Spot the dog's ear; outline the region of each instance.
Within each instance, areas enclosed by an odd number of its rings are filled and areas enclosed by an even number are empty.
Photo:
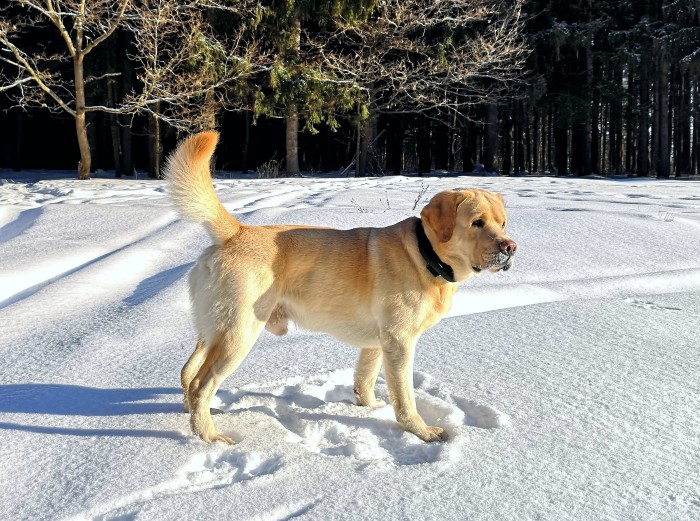
[[[431,228],[437,236],[440,242],[445,242],[449,241],[453,234],[456,223],[457,211],[458,206],[467,198],[466,192],[449,190],[436,194],[424,208],[421,212],[421,218],[425,224]]]

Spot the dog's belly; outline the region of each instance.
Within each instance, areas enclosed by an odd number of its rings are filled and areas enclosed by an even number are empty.
[[[287,303],[284,307],[289,318],[302,329],[326,333],[341,341],[360,348],[380,348],[378,327],[372,317],[353,316],[342,313],[340,317],[338,313],[315,310],[311,311],[302,309],[298,306]]]

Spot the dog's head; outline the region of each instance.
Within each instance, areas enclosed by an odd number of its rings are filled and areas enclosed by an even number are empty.
[[[420,214],[428,237],[435,251],[442,260],[452,266],[457,281],[465,280],[471,276],[487,269],[491,271],[508,270],[512,265],[517,245],[506,233],[507,219],[502,195],[486,191],[473,189],[446,190],[435,195]]]

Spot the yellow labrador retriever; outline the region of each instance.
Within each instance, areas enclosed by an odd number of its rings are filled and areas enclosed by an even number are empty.
[[[517,246],[506,234],[507,220],[501,195],[479,190],[448,190],[437,194],[421,212],[421,218],[412,217],[388,227],[344,230],[303,226],[246,226],[227,212],[216,196],[210,177],[210,162],[219,134],[207,131],[184,140],[169,158],[165,169],[171,195],[182,217],[203,224],[215,242],[199,258],[189,277],[191,299],[198,336],[196,349],[181,371],[185,409],[190,412],[193,431],[205,442],[222,441],[231,444],[234,440],[216,431],[210,412],[210,402],[223,380],[238,367],[264,328],[284,336],[290,320],[305,329],[324,332],[361,349],[354,377],[354,389],[358,405],[373,407],[382,403],[375,398],[374,385],[382,363],[395,416],[403,428],[427,442],[446,439],[442,428],[427,425],[417,412],[412,381],[414,348],[420,335],[438,322],[449,309],[457,284],[484,270],[496,271],[510,269]]]

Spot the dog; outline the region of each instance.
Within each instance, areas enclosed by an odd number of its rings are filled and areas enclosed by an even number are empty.
[[[412,379],[414,350],[419,337],[447,313],[458,284],[484,271],[509,270],[518,246],[506,233],[507,221],[503,198],[498,194],[476,189],[446,190],[435,195],[417,216],[383,228],[360,228],[345,230],[306,226],[246,226],[226,211],[216,195],[211,181],[210,162],[219,138],[217,132],[205,132],[186,138],[169,157],[164,170],[169,192],[182,218],[203,224],[214,242],[199,258],[189,275],[190,296],[198,338],[195,350],[181,371],[185,410],[189,412],[192,429],[204,442],[222,441],[232,445],[233,439],[217,432],[210,413],[210,402],[224,379],[236,370],[264,328],[277,335],[286,334],[290,320],[305,329],[327,333],[342,341],[360,348],[354,379],[354,392],[359,406],[375,407],[384,403],[375,397],[374,386],[382,364],[396,419],[405,430],[428,442],[447,439],[442,428],[428,425],[417,412]]]

